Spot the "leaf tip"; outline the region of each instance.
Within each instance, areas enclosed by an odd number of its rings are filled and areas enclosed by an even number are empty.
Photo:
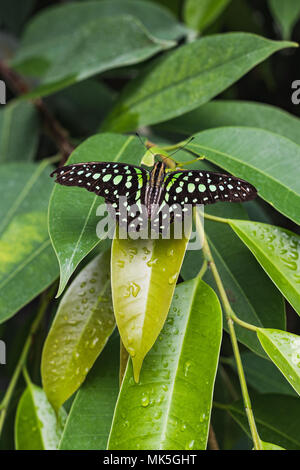
[[[143,359],[137,359],[137,360],[132,356],[131,355],[133,367],[133,371],[134,381],[137,383],[139,383],[140,378],[140,374],[142,365]]]

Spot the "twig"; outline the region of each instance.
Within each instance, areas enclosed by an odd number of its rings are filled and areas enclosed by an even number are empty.
[[[42,117],[46,131],[55,143],[62,155],[61,164],[64,164],[71,153],[75,148],[71,142],[70,142],[68,133],[55,118],[46,106],[41,98],[31,99],[31,100],[38,110]],[[17,73],[1,60],[0,63],[0,73],[4,79],[4,80],[16,95],[22,95],[27,93],[31,90],[24,78]]]
[[[32,324],[27,338],[24,345],[19,359],[8,387],[4,396],[0,404],[0,437],[2,432],[8,408],[17,383],[21,372],[25,364],[32,341],[33,337],[37,330],[47,308],[49,303],[49,299],[53,296],[57,286],[56,287],[56,283],[48,292],[43,295],[38,312]]]
[[[224,287],[213,257],[200,220],[196,210],[194,210],[196,227],[203,239],[203,253],[205,258],[208,262],[216,283],[221,301],[225,312],[226,317],[233,350],[235,358],[244,404],[247,417],[255,450],[262,450],[262,444],[257,430],[253,412],[242,363],[237,340],[235,332],[233,319],[237,318],[232,309],[230,304]]]

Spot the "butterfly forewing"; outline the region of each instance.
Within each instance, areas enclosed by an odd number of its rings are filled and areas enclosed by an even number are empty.
[[[87,163],[78,163],[58,168],[50,176],[56,175],[56,182],[65,186],[73,186],[82,187],[104,198],[111,213],[115,215],[118,221],[122,216],[122,221],[127,218],[126,224],[132,222],[133,218],[139,217],[141,209],[145,199],[145,189],[149,176],[149,172],[140,167],[124,163],[108,162],[91,162]]]
[[[228,175],[211,172],[196,170],[189,171],[183,170],[181,171],[173,171],[167,174],[165,178],[165,187],[164,200],[170,205],[177,203],[182,205],[187,204],[195,205],[196,204],[211,204],[219,201],[236,202],[243,202],[253,199],[257,194],[256,189],[249,183],[243,180]]]

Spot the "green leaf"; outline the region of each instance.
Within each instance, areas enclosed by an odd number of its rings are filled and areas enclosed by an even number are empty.
[[[268,442],[261,441],[262,446],[263,450],[286,450],[283,447],[279,446],[276,445]]]
[[[21,308],[48,287],[58,276],[58,267],[48,234],[47,225],[47,212],[48,202],[51,191],[51,183],[48,176],[51,170],[47,160],[38,165],[27,163],[18,163],[1,165],[0,176],[0,272],[0,323],[9,318]]]
[[[282,447],[288,450],[300,450],[300,402],[298,397],[276,394],[265,394],[252,397],[251,398],[255,419],[259,434],[262,440]],[[225,406],[232,417],[233,417],[250,437],[248,421],[245,412],[243,402],[241,401]]]
[[[17,410],[15,425],[15,440],[16,450],[55,450],[58,446],[66,419],[66,414],[65,409],[61,408],[57,417],[44,392],[40,387],[30,383],[24,392],[19,402]]]
[[[139,449],[195,450],[205,449],[208,435],[213,391],[222,333],[222,318],[220,304],[214,291],[201,280],[195,279],[179,284],[176,289],[174,297],[167,321],[158,340],[145,359],[140,378],[140,384],[134,384],[132,369],[130,362],[123,381],[116,409],[108,446],[110,450],[122,449],[135,450]]]
[[[117,228],[112,247],[112,288],[113,302],[116,320],[122,341],[132,359],[135,379],[138,383],[141,368],[144,358],[155,342],[163,326],[166,319],[189,239],[184,236],[180,239],[171,238],[167,239],[153,239],[153,238],[133,240],[129,238],[122,239]]]
[[[277,393],[297,396],[297,394],[277,368],[270,360],[267,360],[256,355],[249,351],[244,351],[241,355],[243,366],[248,384],[259,393]],[[236,371],[236,361],[233,357],[229,359],[226,358],[226,365],[227,363]]]
[[[280,329],[285,329],[285,312],[283,299],[281,295],[252,255],[227,224],[221,224],[205,219],[204,224],[205,232],[212,251],[213,256],[229,299],[234,310],[239,317],[245,321],[254,325],[267,327],[271,326]],[[209,206],[204,210],[209,214],[228,218],[243,218],[247,217],[244,207],[240,204],[222,203]],[[192,278],[198,273],[204,260],[202,250],[198,251],[188,251],[185,258],[181,274],[185,280]],[[254,333],[236,324],[236,332],[238,340],[257,354],[267,357]],[[208,269],[203,278],[212,288],[217,289],[213,276]],[[210,171],[214,171],[213,166],[204,162],[200,162],[201,168]],[[224,321],[224,329],[228,331],[227,321]]]
[[[49,207],[49,231],[52,243],[60,265],[60,284],[57,296],[61,294],[73,272],[80,262],[100,241],[97,235],[96,230],[99,218],[96,214],[96,210],[100,204],[104,204],[104,199],[81,188],[71,188],[55,185]],[[137,138],[130,136],[124,136],[112,134],[98,134],[88,139],[76,148],[69,159],[68,164],[80,162],[101,161],[123,161],[133,164],[138,164],[145,150]]]
[[[105,450],[111,426],[114,410],[118,395],[119,389],[119,376],[118,372],[119,360],[119,337],[115,338],[111,338],[77,393],[72,405],[59,447],[60,450]]]
[[[229,4],[230,0],[185,0],[183,13],[185,22],[189,27],[201,32],[206,29],[209,25],[215,21],[217,17],[221,14],[228,4]]]
[[[175,46],[174,40],[178,39],[186,32],[185,28],[178,23],[168,11],[157,6],[143,2],[132,0],[114,0],[110,1],[75,3],[47,9],[35,17],[26,29],[21,45],[13,61],[13,66],[23,73],[41,76],[42,80],[38,88],[25,96],[42,96],[101,72],[111,69],[141,62],[163,50]]]
[[[62,120],[67,129],[71,131],[71,135],[89,136],[97,132],[101,121],[111,108],[114,101],[115,92],[106,86],[105,84],[94,78],[90,78],[59,91],[46,99],[46,103],[58,118]]]
[[[229,222],[232,228],[251,251],[277,287],[300,315],[300,293],[299,289],[300,277],[300,259],[299,255],[300,249],[300,237],[292,232],[282,228],[266,224],[255,222],[239,220],[230,220]]]
[[[299,2],[292,0],[268,0],[269,7],[275,21],[279,26],[281,30],[283,38],[288,39],[291,37],[292,31],[296,23],[300,17],[300,6]]]
[[[257,335],[263,347],[272,361],[273,361],[295,390],[300,394],[300,337],[294,334],[280,330],[270,329],[264,329],[260,328],[257,333]]]
[[[205,129],[228,126],[244,126],[265,129],[288,138],[300,146],[300,119],[293,115],[274,106],[260,103],[243,101],[219,100],[215,100],[204,105],[191,112],[160,125],[160,130],[167,130],[180,133],[186,135],[191,135]]]
[[[146,1],[158,4],[159,4],[165,7],[169,10],[173,12],[173,15],[174,13],[176,17],[180,17],[181,7],[181,0],[148,0]]]
[[[42,374],[43,387],[50,402],[56,410],[76,391],[84,380],[88,372],[104,347],[115,326],[110,287],[110,252],[106,252],[93,259],[76,277],[66,292],[60,304],[43,349],[41,370]]]
[[[297,173],[300,156],[300,147],[286,138],[261,129],[238,127],[225,127],[204,131],[196,135],[194,140],[186,147],[199,155],[204,155],[209,160],[238,177],[244,178],[256,187],[260,196],[272,205],[279,211],[297,223],[300,223],[299,205],[300,201],[300,191]]]
[[[34,105],[29,102],[13,102],[6,105],[4,108],[0,109],[0,162],[25,161],[33,160],[37,149],[39,134],[39,123],[38,114]]]
[[[122,131],[130,131],[138,127],[162,122],[190,111],[205,103],[224,90],[259,63],[275,52],[286,47],[293,47],[294,43],[271,41],[256,35],[245,33],[227,33],[225,34],[207,36],[183,46],[151,63],[136,79],[131,81],[125,89],[116,105],[103,125],[103,130]]]

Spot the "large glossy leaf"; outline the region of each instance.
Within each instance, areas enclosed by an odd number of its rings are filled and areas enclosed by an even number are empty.
[[[79,273],[70,286],[62,299],[44,346],[42,357],[42,373],[43,387],[51,404],[57,409],[76,391],[84,380],[88,372],[104,347],[115,326],[111,297],[110,282],[110,252],[105,252],[94,259]]]
[[[276,288],[245,246],[227,225],[218,223],[204,219],[204,229],[217,267],[232,307],[238,316],[245,321],[258,326],[273,327],[285,330],[285,314],[283,298]],[[247,217],[244,207],[240,204],[222,203],[205,207],[205,212],[212,215],[230,218],[243,218]],[[204,260],[202,250],[188,251],[185,258],[181,274],[185,280],[192,278],[198,273]],[[239,341],[258,354],[267,357],[254,333],[236,325],[236,332]],[[217,290],[212,272],[208,269],[204,276],[204,280]],[[197,163],[204,170],[212,170],[212,166],[203,162]],[[227,322],[224,320],[224,327],[227,331]]]
[[[210,418],[213,390],[222,332],[222,319],[219,301],[212,289],[198,278],[181,284],[176,288],[174,297],[167,321],[157,342],[145,359],[139,385],[135,383],[130,362],[120,392],[108,445],[109,449],[132,449],[198,450],[206,448]]]
[[[119,337],[110,339],[99,359],[98,358],[83,384],[77,393],[72,405],[59,447],[62,450],[105,450],[110,430],[115,406],[119,390]]]
[[[102,198],[81,188],[69,188],[56,185],[50,201],[49,212],[49,231],[53,246],[59,260],[61,277],[58,295],[62,293],[70,277],[79,263],[100,241],[96,233],[97,224],[99,220],[96,211],[99,205],[105,203]],[[113,134],[102,134],[93,136],[80,145],[72,154],[68,161],[70,163],[96,161],[124,161],[138,165],[145,150],[138,139],[132,136],[126,137]]]
[[[259,434],[262,440],[282,447],[288,450],[300,450],[300,402],[298,397],[276,394],[264,394],[255,396],[251,398],[255,419]],[[250,435],[248,422],[242,401],[240,401],[227,406],[227,408],[232,417],[240,424],[246,433]]]
[[[292,0],[268,0],[269,7],[273,16],[275,20],[279,25],[282,33],[282,37],[286,39],[290,39],[293,28],[300,17],[300,6],[299,2]]]
[[[191,135],[206,129],[227,126],[242,126],[260,128],[279,134],[291,140],[300,145],[300,119],[274,106],[255,102],[224,100],[215,100],[204,105],[189,113],[161,124],[160,128],[187,135]]]
[[[257,333],[259,339],[263,347],[271,359],[276,365],[297,392],[300,394],[300,337],[294,334],[279,330],[271,329],[260,329]]]
[[[192,28],[200,32],[210,25],[223,11],[231,0],[185,0],[184,5],[184,18],[187,25]]]
[[[169,12],[162,8],[148,3],[135,0],[115,0],[111,1],[89,1],[47,9],[33,19],[25,32],[21,46],[12,63],[18,70],[42,77],[41,85],[29,96],[44,95],[106,70],[140,62],[165,49],[176,45],[174,41],[185,33],[185,28],[178,23]]]
[[[48,234],[47,225],[47,210],[51,189],[51,184],[48,175],[52,167],[45,161],[38,165],[27,163],[9,164],[1,165],[0,174],[0,197],[1,201],[0,208],[0,323],[9,318],[21,308],[51,284],[58,275],[58,267]]]
[[[0,162],[24,161],[28,161],[34,158],[38,143],[39,133],[39,121],[37,112],[35,106],[29,102],[21,102],[23,103],[13,102],[0,109]]]
[[[62,408],[60,409],[57,417],[43,390],[39,387],[31,383],[27,387],[22,396],[19,402],[16,416],[15,427],[15,440],[16,450],[55,450],[58,446],[66,420],[66,411]]]
[[[300,190],[297,172],[300,156],[300,147],[293,142],[283,137],[261,129],[238,127],[226,127],[204,131],[198,134],[192,142],[186,147],[199,155],[204,155],[209,160],[233,174],[250,182],[257,188],[260,196],[272,205],[279,211],[297,223],[300,223],[299,205],[300,201]]]
[[[258,261],[278,288],[299,314],[300,316],[300,292],[299,288],[300,282],[300,259],[299,255],[300,247],[300,239],[298,235],[288,230],[278,227],[266,224],[256,222],[239,220],[230,220],[230,224],[233,229],[241,239],[252,252]]]
[[[122,239],[117,228],[112,247],[112,289],[114,310],[118,327],[123,344],[132,358],[135,380],[138,381],[140,372],[144,358],[153,345],[159,334],[166,319],[189,239],[189,235],[186,234],[187,238],[153,239],[153,238],[133,240],[129,238]]]
[[[151,63],[137,79],[131,81],[125,89],[121,97],[103,125],[103,130],[112,130],[116,132],[132,130],[140,126],[158,123],[185,113],[205,103],[228,87],[246,73],[253,67],[273,53],[283,48],[293,45],[292,43],[271,41],[258,36],[246,33],[227,33],[225,34],[208,36],[185,45]]]

